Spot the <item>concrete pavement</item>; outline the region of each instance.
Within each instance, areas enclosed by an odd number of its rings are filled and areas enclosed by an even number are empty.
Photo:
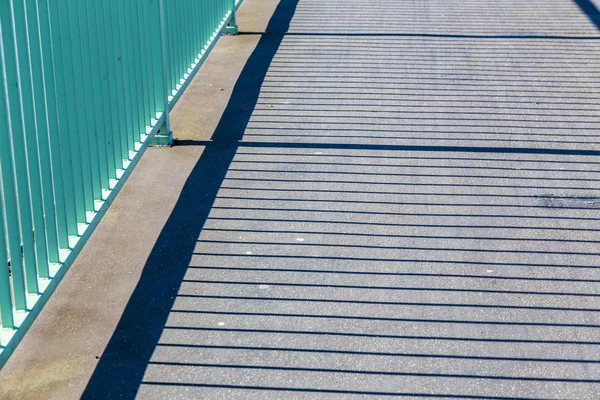
[[[247,1],[240,10],[241,36],[223,39],[178,106],[174,128],[181,145],[170,150],[151,150],[144,158],[77,263],[0,376],[0,393],[8,398],[43,397],[66,398],[349,399],[357,398],[600,399],[600,275],[598,271],[600,248],[600,141],[600,35],[594,2],[562,0],[521,2],[305,0]],[[18,376],[31,367],[36,371],[20,382]]]

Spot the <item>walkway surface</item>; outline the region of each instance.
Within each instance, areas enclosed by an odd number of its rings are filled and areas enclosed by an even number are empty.
[[[474,1],[470,0],[294,0],[268,1],[248,0],[240,14],[243,34],[227,43],[257,40],[216,127],[206,138],[180,132],[180,153],[189,149],[194,165],[155,241],[118,323],[81,389],[84,398],[205,399],[355,399],[399,396],[422,398],[599,399],[600,391],[600,12],[589,0]],[[255,6],[267,9],[274,10],[265,31],[250,32],[243,25]],[[207,103],[187,103],[181,112],[192,115]],[[118,236],[118,220],[108,218]],[[87,286],[98,284],[89,276]]]

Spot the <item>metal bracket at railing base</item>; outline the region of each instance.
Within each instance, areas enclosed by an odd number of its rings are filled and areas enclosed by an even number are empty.
[[[173,135],[171,131],[168,132],[168,134],[162,134],[161,130],[159,130],[150,140],[149,146],[154,147],[161,147],[172,146],[174,142]]]
[[[239,32],[238,26],[239,25],[230,23],[230,24],[223,28],[222,34],[225,35],[237,35]]]

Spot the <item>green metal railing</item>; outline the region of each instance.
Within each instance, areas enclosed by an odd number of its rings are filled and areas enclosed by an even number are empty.
[[[172,140],[169,125],[169,112],[215,43],[220,33],[236,33],[235,8],[240,0],[0,0],[0,207],[0,367],[4,364],[76,256],[147,146],[151,143],[165,145]]]

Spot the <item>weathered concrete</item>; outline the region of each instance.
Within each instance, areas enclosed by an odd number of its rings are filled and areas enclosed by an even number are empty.
[[[173,122],[181,147],[150,151],[7,368],[0,375],[4,397],[165,398],[252,399],[404,397],[600,399],[600,273],[600,185],[600,77],[600,35],[592,2],[562,0],[521,2],[308,0],[246,1],[240,13],[241,32],[267,32],[223,39],[179,105]],[[22,382],[14,378],[31,369]]]

